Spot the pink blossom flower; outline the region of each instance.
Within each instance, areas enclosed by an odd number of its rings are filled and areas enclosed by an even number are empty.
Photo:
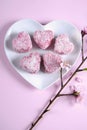
[[[75,81],[79,83],[83,82],[81,81],[83,80],[79,77],[75,77]]]
[[[83,38],[86,34],[87,36],[87,26],[85,27],[84,28],[81,32]]]
[[[71,65],[70,64],[66,62],[62,62],[60,65],[63,70],[64,68],[67,72],[71,67]]]
[[[87,33],[87,26],[83,28],[85,29],[83,30],[85,33],[86,35]]]
[[[81,85],[76,85],[70,86],[70,89],[75,97],[75,101],[78,103],[82,102],[84,99],[86,95],[86,92],[85,87],[80,84]]]

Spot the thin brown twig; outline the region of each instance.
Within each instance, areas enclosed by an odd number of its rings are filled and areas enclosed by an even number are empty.
[[[84,58],[84,52],[83,43],[83,39],[84,35],[82,35],[82,46],[81,50],[82,54],[82,62]]]
[[[73,96],[75,94],[73,93],[68,93],[66,94],[59,94],[59,98],[61,96]]]
[[[62,66],[60,69],[60,77],[61,85],[61,89],[63,86],[63,81],[62,70]]]
[[[79,69],[78,72],[80,72],[84,71],[84,69]]]

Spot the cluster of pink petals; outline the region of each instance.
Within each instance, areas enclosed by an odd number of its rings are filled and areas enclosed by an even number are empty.
[[[68,62],[64,62],[62,61],[60,65],[61,68],[67,70],[65,71],[70,71],[68,70],[72,67],[71,66]]]
[[[74,85],[70,86],[70,89],[74,96],[75,96],[75,100],[78,104],[79,103],[83,102],[87,94],[86,93],[86,89],[84,85],[83,86],[81,78],[77,77],[76,76],[75,81],[78,82]]]
[[[81,81],[83,80],[79,77],[75,77],[75,81],[79,83],[83,82]]]
[[[85,37],[83,36],[87,35],[87,25],[86,28],[85,26],[81,32],[82,37]]]
[[[87,26],[86,27],[85,26],[83,30],[85,34],[87,34]]]

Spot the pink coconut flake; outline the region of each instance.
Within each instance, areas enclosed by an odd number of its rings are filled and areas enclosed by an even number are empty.
[[[23,69],[30,73],[36,73],[40,70],[40,66],[41,58],[39,54],[40,53],[34,52],[33,52],[28,55],[30,56],[25,56],[21,59],[20,64],[22,68]]]
[[[62,34],[58,36],[55,41],[54,47],[54,51],[59,54],[67,54],[71,53],[74,49],[74,44],[71,42],[70,41],[67,35],[66,34]]]
[[[12,45],[14,50],[20,53],[22,53],[30,51],[32,48],[32,42],[30,36],[27,32],[20,32],[12,41]]]
[[[59,55],[52,52],[47,52],[47,53],[43,55],[43,61],[45,69],[45,71],[50,73],[55,71],[59,69],[60,65],[60,64],[62,61],[60,56]]]
[[[46,49],[47,48],[51,45],[52,41],[52,40],[54,37],[54,35],[52,31],[50,30],[41,31],[37,30],[39,31],[35,31],[34,36],[33,34],[34,40],[38,46],[42,49]]]

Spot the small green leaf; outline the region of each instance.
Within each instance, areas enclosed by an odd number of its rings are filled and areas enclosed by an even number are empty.
[[[87,71],[87,68],[82,68],[84,69],[79,69],[78,72],[83,71]]]
[[[83,71],[87,71],[87,68],[83,68]]]

